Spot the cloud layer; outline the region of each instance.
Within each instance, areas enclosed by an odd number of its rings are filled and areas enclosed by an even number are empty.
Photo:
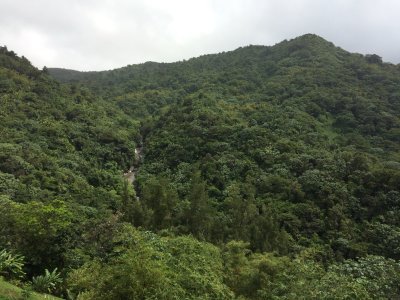
[[[0,0],[0,45],[4,45],[29,59],[38,67],[62,67],[80,70],[104,70],[147,61],[170,62],[185,59],[203,54],[232,50],[240,46],[251,44],[272,45],[284,39],[288,39],[307,33],[315,33],[345,49],[354,52],[379,54],[386,61],[400,63],[400,23],[397,16],[400,11],[400,2],[396,0],[201,0],[73,0],[66,1],[56,0],[37,0],[33,1],[13,0]]]

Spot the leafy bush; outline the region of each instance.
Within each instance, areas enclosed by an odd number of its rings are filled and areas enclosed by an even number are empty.
[[[2,275],[6,277],[7,278],[20,278],[24,276],[25,274],[23,270],[24,264],[24,257],[20,255],[14,254],[13,254],[5,249],[4,249],[0,251],[0,275]]]
[[[49,272],[47,268],[44,275],[40,275],[32,278],[32,287],[35,291],[45,293],[51,293],[55,291],[57,289],[58,285],[62,283],[62,278],[60,277],[60,273],[57,272],[57,268],[56,268],[51,272]]]

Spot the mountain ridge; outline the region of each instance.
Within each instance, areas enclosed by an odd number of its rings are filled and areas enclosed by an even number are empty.
[[[63,82],[67,82],[70,80],[77,80],[77,78],[71,75],[72,77],[64,76],[69,73],[74,74],[80,78],[84,77],[86,75],[96,74],[121,70],[126,68],[133,67],[143,66],[152,64],[163,65],[179,64],[205,57],[215,57],[224,54],[230,54],[252,48],[258,48],[264,50],[274,48],[287,47],[289,43],[289,48],[292,51],[298,50],[302,48],[308,48],[318,46],[322,47],[328,51],[334,49],[343,51],[349,53],[341,48],[336,46],[332,43],[317,35],[309,33],[289,40],[282,41],[272,46],[258,45],[251,45],[240,47],[234,50],[228,51],[223,51],[218,53],[201,55],[197,57],[193,57],[188,59],[169,63],[149,61],[137,64],[129,64],[125,66],[109,70],[95,71],[78,71],[73,69],[52,67],[48,68],[52,76]],[[352,53],[358,55],[362,54]],[[392,63],[386,63],[393,65]]]
[[[250,46],[215,55],[206,55],[183,62],[164,64],[146,63],[103,72],[67,74],[74,82],[60,83],[48,74],[51,70],[38,70],[25,59],[4,48],[0,49],[0,250],[16,260],[19,267],[0,270],[7,278],[26,283],[57,268],[62,284],[49,285],[48,289],[59,296],[89,299],[262,299],[302,297],[306,299],[394,299],[400,292],[400,72],[399,66],[383,63],[377,55],[364,56],[347,52],[315,35],[307,35],[272,47]],[[124,179],[124,172],[136,164],[134,184]],[[134,150],[141,148],[140,167]]]

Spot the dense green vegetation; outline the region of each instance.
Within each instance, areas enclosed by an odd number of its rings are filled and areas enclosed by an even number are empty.
[[[22,299],[41,300],[60,300],[60,298],[46,294],[41,294],[27,290],[22,289],[16,286],[4,281],[0,279],[0,299],[3,300],[18,300]]]
[[[146,63],[103,72],[81,72],[59,69],[36,70],[27,60],[4,48],[0,48],[0,214],[0,250],[5,249],[12,259],[0,266],[1,275],[22,285],[72,299],[380,299],[397,297],[400,292],[400,66],[383,63],[378,55],[351,54],[314,35],[306,35],[271,47],[249,46],[230,52],[210,55],[170,64]],[[121,175],[134,164],[136,180],[132,186]],[[134,153],[136,147],[143,147],[143,158],[139,162]],[[13,267],[13,262],[19,263],[20,269]]]

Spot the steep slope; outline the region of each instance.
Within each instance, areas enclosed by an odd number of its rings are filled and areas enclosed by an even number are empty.
[[[28,286],[39,291],[48,291],[64,298],[93,299],[130,299],[154,297],[167,299],[172,295],[176,298],[194,299],[206,294],[212,299],[232,299],[232,291],[223,283],[221,251],[215,246],[188,237],[162,238],[147,231],[139,232],[124,221],[140,212],[134,190],[123,178],[123,172],[136,163],[135,150],[141,140],[139,132],[139,121],[130,118],[112,103],[94,95],[86,88],[79,86],[62,86],[49,77],[45,71],[39,71],[28,62],[3,46],[0,50],[0,133],[0,250],[7,249],[0,257],[0,275],[17,286],[12,285],[0,280],[0,298],[12,298],[29,297],[18,286]],[[31,298],[38,299],[56,297],[32,293]],[[126,280],[118,281],[119,273],[132,285],[126,286]],[[110,283],[104,275],[110,275],[117,280]],[[59,276],[57,280],[50,273]]]
[[[254,250],[279,250],[287,233],[295,242],[318,238],[318,243],[329,244],[337,256],[354,257],[368,253],[383,254],[399,259],[394,245],[389,245],[389,236],[396,235],[399,219],[388,216],[399,209],[393,204],[399,196],[400,72],[398,66],[382,63],[377,55],[364,56],[347,52],[315,35],[305,35],[290,41],[285,41],[272,47],[250,46],[226,53],[205,56],[171,64],[146,63],[110,71],[87,73],[79,80],[95,92],[115,102],[128,114],[136,118],[149,118],[143,123],[142,134],[145,139],[144,155],[145,160],[138,177],[144,205],[154,211],[163,210],[147,225],[154,229],[176,227],[179,232],[189,232],[215,242],[239,239],[250,242]],[[177,194],[174,204],[155,202],[148,181],[151,176],[165,179]],[[193,193],[193,174],[200,171],[205,190],[204,199],[197,199]],[[203,210],[193,203],[197,201],[203,201]],[[386,246],[376,246],[378,240]],[[145,225],[140,220],[135,225]]]
[[[23,290],[20,288],[4,281],[0,278],[0,300],[14,300],[23,299]],[[45,299],[52,300],[60,300],[61,298],[54,297],[49,295],[41,294],[30,292],[29,295],[29,299],[36,300],[41,300]]]
[[[1,104],[0,119],[0,197],[1,201],[0,248],[11,248],[26,257],[27,270],[30,275],[43,272],[44,268],[60,267],[66,262],[65,251],[78,243],[78,237],[82,230],[82,219],[87,217],[95,219],[101,211],[111,209],[115,211],[121,204],[121,196],[123,188],[122,173],[134,160],[135,138],[138,132],[138,123],[130,119],[111,104],[96,97],[86,89],[70,87],[62,87],[47,75],[33,67],[27,59],[17,57],[14,52],[2,47],[0,51],[0,100]]]
[[[347,52],[315,35],[306,35],[271,47],[249,46],[230,52],[210,55],[170,64],[146,63],[103,72],[81,72],[49,69],[50,74],[64,83],[59,84],[42,71],[33,68],[28,61],[3,48],[0,52],[1,141],[0,180],[0,247],[25,255],[27,278],[58,266],[66,280],[58,292],[66,294],[66,288],[80,299],[178,298],[203,299],[292,299],[294,295],[310,299],[339,298],[373,299],[395,297],[400,291],[399,239],[400,209],[400,67],[383,63],[377,55],[364,56]],[[121,177],[135,161],[134,147],[143,147],[143,157],[135,178],[135,189]]]
[[[141,112],[154,112],[155,108],[174,102],[186,95],[201,91],[220,96],[225,100],[231,97],[237,97],[241,100],[256,97],[266,102],[270,100],[283,102],[287,100],[294,101],[300,98],[304,109],[315,116],[320,112],[327,112],[335,115],[344,114],[340,119],[355,118],[359,121],[378,109],[389,113],[388,117],[379,115],[379,120],[374,120],[374,127],[384,127],[393,121],[391,116],[398,113],[398,82],[399,70],[398,66],[382,63],[370,57],[349,53],[314,35],[306,35],[293,40],[283,42],[272,47],[250,46],[230,52],[196,58],[183,62],[168,64],[147,63],[140,65],[129,66],[111,71],[79,73],[84,79],[79,80],[75,75],[70,78],[77,82],[82,82],[97,92],[108,97],[113,97],[122,108],[132,113]],[[351,120],[336,125],[352,127]],[[379,130],[375,128],[364,128],[364,131]],[[345,115],[351,110],[352,116]]]

